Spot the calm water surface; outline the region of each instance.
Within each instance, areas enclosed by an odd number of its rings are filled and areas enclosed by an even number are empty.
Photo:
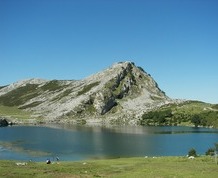
[[[207,149],[214,146],[214,143],[218,142],[218,129],[179,127],[115,127],[111,128],[99,127],[73,126],[58,126],[16,126],[0,128],[0,159],[32,160],[35,161],[43,161],[49,158],[53,160],[58,156],[62,160],[79,160],[96,158],[121,157],[144,156],[165,156],[186,155],[191,148],[195,148],[198,154],[204,154]]]

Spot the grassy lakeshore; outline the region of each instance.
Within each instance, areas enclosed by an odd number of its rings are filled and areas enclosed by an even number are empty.
[[[63,177],[61,178],[80,177],[132,177],[143,177],[174,178],[179,178],[183,177],[188,178],[201,178],[208,177],[213,178],[217,177],[218,173],[218,165],[215,164],[214,159],[208,156],[202,156],[191,160],[185,157],[173,157],[141,158],[125,158],[113,159],[95,160],[91,160],[75,162],[55,162],[48,165],[44,162],[29,162],[25,165],[16,165],[21,161],[8,161],[0,160],[0,177],[34,177],[45,178],[49,177],[56,178]]]

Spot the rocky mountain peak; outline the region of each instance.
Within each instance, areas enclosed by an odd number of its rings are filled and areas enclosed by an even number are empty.
[[[44,122],[76,122],[79,120],[87,123],[100,122],[122,122],[126,123],[133,122],[137,122],[137,118],[145,111],[154,107],[157,107],[170,101],[170,99],[159,88],[157,84],[150,75],[145,72],[141,67],[136,67],[134,63],[128,61],[124,62],[119,62],[104,70],[79,81],[71,80],[73,81],[54,80],[50,81],[38,79],[34,79],[21,81],[4,88],[0,89],[0,104],[8,106],[14,106],[32,113],[31,117],[37,121],[39,117]]]

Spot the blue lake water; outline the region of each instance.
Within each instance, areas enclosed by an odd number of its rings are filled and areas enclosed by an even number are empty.
[[[73,125],[69,126],[54,125],[52,126],[20,126],[4,127],[0,128],[0,159],[21,160],[45,161],[48,158],[54,161],[57,156],[62,160],[80,160],[98,158],[128,157],[139,156],[182,156],[187,155],[188,151],[192,148],[196,149],[197,154],[205,154],[208,148],[214,147],[214,143],[218,143],[218,129],[184,127],[173,127],[169,126],[165,127],[140,127],[142,126],[114,127],[110,128],[106,127],[97,127],[77,126]]]

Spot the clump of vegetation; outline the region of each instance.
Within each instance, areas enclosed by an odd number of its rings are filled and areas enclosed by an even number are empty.
[[[218,155],[217,152],[218,154],[218,143],[213,144],[216,146],[213,148],[209,148],[205,153],[205,154],[210,156],[214,156],[215,160],[215,163],[218,164],[218,157],[217,159]]]
[[[61,83],[57,80],[53,80],[48,82],[40,88],[44,91],[54,91],[62,89],[63,87],[63,86],[59,84]]]
[[[165,110],[155,111],[151,111],[147,113],[142,116],[141,125],[171,125],[171,123],[172,111],[169,109]]]
[[[195,126],[196,127],[200,126],[198,125],[205,126],[206,126],[207,122],[202,116],[203,115],[196,114],[192,116],[191,117],[191,124],[192,122]]]
[[[205,153],[205,155],[214,156],[215,152],[215,149],[213,148],[209,148]]]
[[[58,95],[51,100],[53,101],[59,100],[69,95],[72,91],[72,89],[68,89]]]
[[[145,73],[146,73],[144,69],[142,67],[138,66],[138,69]]]
[[[83,87],[84,88],[80,91],[79,91],[77,95],[79,96],[88,92],[89,91],[94,87],[98,85],[99,85],[100,82],[96,82],[92,83]]]
[[[35,107],[42,103],[42,101],[36,101],[32,103],[30,103],[30,104],[19,107],[19,109],[25,109]]]
[[[0,86],[0,89],[7,87],[8,85],[4,86]]]
[[[96,113],[96,109],[92,103],[90,104],[85,104],[84,108],[85,106],[85,111],[89,113],[90,114]]]
[[[195,149],[193,148],[191,148],[188,153],[189,158],[191,156],[197,157],[197,154]]]

